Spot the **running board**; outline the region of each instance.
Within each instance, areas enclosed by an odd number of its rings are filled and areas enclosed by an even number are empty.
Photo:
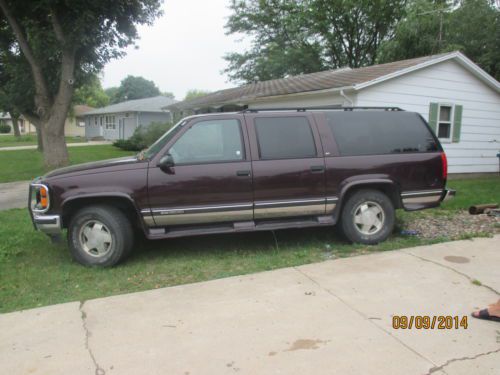
[[[162,227],[148,228],[147,239],[159,239],[201,235],[231,233],[257,231],[265,231],[282,229],[297,228],[314,227],[328,225],[334,225],[335,222],[332,216],[318,216],[314,217],[265,220],[215,224],[210,224],[194,226],[180,226]]]

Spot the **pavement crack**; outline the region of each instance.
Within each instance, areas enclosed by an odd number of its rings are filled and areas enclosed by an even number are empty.
[[[403,251],[403,253],[414,257],[423,261],[428,262],[447,269],[452,271],[466,278],[472,283],[475,279],[466,274],[457,270],[452,267],[448,266],[432,260],[419,256],[411,252],[407,252]],[[499,296],[500,296],[500,292],[489,286],[481,282],[481,286],[491,291]]]
[[[94,364],[95,368],[95,375],[105,375],[105,370],[101,367],[99,365],[89,344],[89,339],[91,335],[91,333],[87,326],[87,314],[84,309],[85,300],[81,301],[80,300],[79,310],[81,314],[82,325],[85,335],[84,343],[85,347],[88,352],[91,359]]]
[[[445,369],[444,368],[452,363],[456,362],[472,360],[476,359],[480,357],[490,355],[496,353],[500,353],[500,347],[499,349],[490,351],[484,353],[480,353],[474,356],[470,357],[465,356],[467,357],[454,358],[447,361],[442,365],[438,366],[432,367],[426,375],[430,375],[435,372],[438,371]]]
[[[339,301],[353,311],[369,322],[375,327],[383,332],[389,336],[401,345],[416,355],[420,358],[431,364],[436,365],[433,361],[423,355],[394,335],[390,331],[375,323],[375,321],[361,311],[357,309],[353,306],[348,303],[329,289],[324,287],[318,282],[313,278],[306,273],[301,270],[297,267],[293,267],[295,270],[308,279],[316,285],[321,289]]]

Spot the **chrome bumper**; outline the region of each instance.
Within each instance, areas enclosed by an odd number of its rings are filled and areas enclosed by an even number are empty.
[[[60,234],[61,230],[62,230],[61,225],[61,220],[59,215],[46,215],[33,213],[33,222],[36,229],[47,234],[51,235]]]
[[[442,201],[447,201],[455,197],[456,193],[456,191],[451,189],[445,189],[445,192],[444,190]]]

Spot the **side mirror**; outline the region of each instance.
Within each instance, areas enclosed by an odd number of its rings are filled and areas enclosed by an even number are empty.
[[[172,155],[168,154],[165,154],[160,160],[157,166],[163,171],[170,174],[174,174],[173,173],[172,167],[173,168],[175,164]]]

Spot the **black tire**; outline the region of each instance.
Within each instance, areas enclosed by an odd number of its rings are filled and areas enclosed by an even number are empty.
[[[357,191],[349,197],[343,207],[341,217],[341,225],[344,235],[352,242],[372,245],[386,240],[393,231],[395,219],[395,212],[394,207],[390,199],[383,193],[377,190],[365,189]],[[364,214],[367,208],[372,212]]]
[[[68,244],[73,258],[79,263],[86,266],[99,266],[106,267],[115,265],[124,259],[132,250],[134,237],[132,225],[123,212],[113,206],[101,205],[92,205],[84,208],[76,212],[71,219],[68,230]],[[89,236],[84,235],[86,230]]]

